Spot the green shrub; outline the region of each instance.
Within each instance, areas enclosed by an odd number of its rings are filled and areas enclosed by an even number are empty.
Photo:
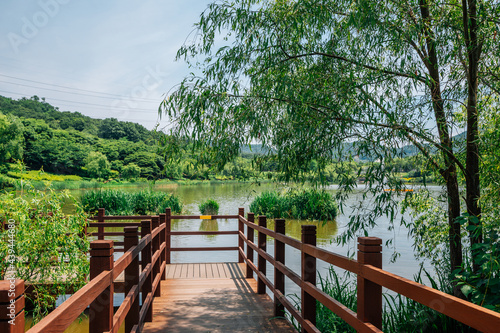
[[[205,201],[201,203],[200,203],[198,207],[202,215],[218,215],[219,210],[219,206],[217,202],[213,199],[209,199]]]
[[[289,190],[283,194],[266,191],[254,199],[250,206],[250,210],[256,214],[261,215],[265,215],[271,218],[282,218],[303,219],[320,220],[324,221],[336,219],[337,211],[337,207],[332,195],[324,190],[310,189],[303,189],[301,190]]]
[[[139,215],[156,214],[164,212],[166,208],[171,208],[173,213],[180,213],[182,210],[182,205],[178,197],[172,194],[147,190],[132,193],[115,190],[91,190],[86,192],[81,196],[80,201],[84,209],[89,213],[96,214],[99,208],[105,208],[107,215],[131,215],[135,214]]]
[[[87,223],[87,218],[80,206],[75,201],[75,213],[71,215],[64,215],[61,208],[67,199],[74,200],[67,192],[55,191],[49,189],[45,191],[37,191],[28,182],[24,187],[24,194],[17,196],[13,194],[6,194],[0,195],[0,222],[11,222],[6,230],[0,230],[0,279],[10,279],[14,274],[17,279],[22,279],[32,286],[33,291],[27,294],[27,309],[34,317],[35,323],[55,306],[55,300],[58,295],[64,294],[69,286],[77,289],[85,285],[89,271],[89,263],[87,257],[89,249],[89,242],[85,236],[85,230]],[[36,283],[50,281],[50,284]]]

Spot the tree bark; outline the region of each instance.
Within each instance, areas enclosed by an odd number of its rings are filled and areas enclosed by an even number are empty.
[[[482,243],[482,238],[481,209],[478,201],[480,196],[479,157],[478,137],[479,133],[478,124],[477,96],[478,84],[478,66],[481,48],[478,42],[477,30],[478,31],[476,14],[477,15],[476,0],[463,0],[462,4],[464,31],[464,37],[467,49],[468,57],[468,71],[467,75],[468,87],[467,114],[466,179],[466,203],[468,216],[475,218],[469,220],[469,226],[474,226],[469,231],[469,236],[471,244],[471,249],[477,244]],[[479,265],[473,262],[473,272],[479,271]],[[472,256],[475,257],[476,253],[472,250]]]
[[[427,68],[431,79],[429,85],[434,113],[441,145],[446,149],[441,151],[445,166],[440,172],[445,181],[446,185],[448,200],[449,247],[450,251],[450,267],[451,271],[461,267],[463,261],[462,252],[462,242],[460,234],[460,224],[456,221],[460,214],[460,200],[456,165],[450,155],[453,154],[453,144],[449,132],[449,126],[447,121],[441,92],[439,70],[439,64],[437,56],[434,33],[431,28],[431,21],[429,9],[426,0],[420,0],[420,10],[424,26],[422,32],[425,39],[428,57],[428,63]],[[454,286],[454,294],[459,297],[464,297],[455,283]]]

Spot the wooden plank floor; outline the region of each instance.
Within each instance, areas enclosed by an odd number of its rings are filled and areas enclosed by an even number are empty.
[[[279,332],[296,332],[292,325],[283,318],[273,318],[273,303],[269,296],[256,294],[257,286],[255,279],[246,279],[244,273],[245,265],[236,263],[215,263],[213,264],[177,264],[167,265],[167,280],[161,282],[161,297],[155,298],[153,305],[153,322],[145,324],[143,332]]]

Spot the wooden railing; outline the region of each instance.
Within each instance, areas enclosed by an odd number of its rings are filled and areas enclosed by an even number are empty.
[[[89,332],[118,332],[120,326],[125,323],[125,332],[140,332],[144,323],[152,321],[152,308],[153,298],[160,295],[160,280],[165,278],[166,256],[166,213],[159,216],[107,216],[105,220],[131,220],[144,219],[140,222],[131,222],[109,223],[99,217],[100,222],[88,224],[89,226],[103,228],[97,240],[90,242],[90,281],[27,332],[31,333],[39,333],[62,332],[87,308],[89,308]],[[24,282],[20,280],[15,280],[15,293],[9,293],[7,289],[9,283],[0,283],[0,304],[0,322],[0,332],[24,332]],[[124,283],[120,291],[125,292],[125,299],[115,312],[113,306],[116,278],[124,272]],[[12,299],[17,305],[12,316],[4,315],[5,307]],[[105,227],[124,227],[124,232],[104,232]],[[116,252],[125,252],[115,263],[114,259],[115,245],[123,245]],[[121,236],[125,237],[123,242],[102,239],[106,236]],[[139,241],[138,227],[141,227],[141,237]],[[143,304],[139,307],[139,294]],[[10,323],[2,319],[12,320],[13,316],[14,321]],[[142,259],[139,263],[139,253]]]
[[[382,270],[382,239],[373,237],[358,237],[357,261],[316,247],[316,225],[302,225],[301,242],[285,235],[285,220],[275,219],[275,230],[268,230],[266,216],[258,216],[258,224],[254,223],[255,215],[249,212],[247,220],[242,213],[239,217],[239,239],[246,244],[246,250],[239,245],[239,252],[246,264],[248,278],[256,274],[258,289],[257,293],[266,294],[266,286],[274,296],[275,316],[283,316],[285,308],[300,323],[302,332],[320,332],[316,327],[316,301],[321,303],[359,332],[382,332],[382,287],[389,289],[482,332],[498,332],[500,325],[500,314],[493,311],[404,278]],[[316,260],[320,260],[353,273],[357,274],[357,313],[351,310],[316,287]],[[285,297],[284,284],[285,276],[299,286],[301,291],[301,311],[297,310],[289,299]],[[301,254],[301,274],[294,273],[285,263],[285,245],[299,250]],[[266,237],[274,238],[274,257],[266,251]],[[274,267],[274,282],[270,281],[266,276],[266,260]],[[254,262],[254,252],[258,253],[257,266]],[[257,243],[254,242],[254,231],[257,231]],[[242,230],[247,226],[246,234]]]
[[[463,300],[382,270],[381,239],[373,237],[358,237],[358,252],[356,260],[316,247],[316,226],[303,225],[301,241],[285,235],[285,219],[275,219],[275,230],[268,229],[266,216],[259,216],[256,225],[254,213],[248,213],[248,218],[244,218],[244,210],[240,208],[237,215],[195,216],[171,215],[170,209],[158,216],[106,216],[103,208],[88,226],[99,230],[91,234],[99,239],[91,243],[90,260],[91,271],[90,282],[27,332],[62,332],[89,306],[89,332],[117,332],[121,325],[125,322],[125,332],[140,332],[145,322],[152,321],[152,306],[153,298],[160,295],[160,280],[165,279],[165,266],[171,262],[171,251],[238,251],[238,262],[246,264],[246,278],[257,277],[257,293],[265,295],[267,287],[274,296],[274,310],[276,316],[283,316],[286,310],[300,323],[302,332],[319,332],[316,326],[316,301],[320,302],[359,332],[382,332],[382,286],[412,299],[447,316],[483,332],[497,332],[500,325],[500,314]],[[321,260],[342,269],[357,274],[357,314],[316,287],[316,260]],[[18,280],[13,282],[0,281],[0,332],[18,333],[24,331],[19,327],[24,326],[24,283]],[[176,248],[171,246],[171,236],[182,235],[219,235],[238,234],[238,247],[192,247]],[[171,231],[172,219],[238,219],[238,231]],[[300,251],[302,271],[298,274],[285,265],[285,246],[290,246]],[[300,312],[285,295],[285,276],[299,286],[301,293]],[[117,311],[113,310],[113,294],[117,291],[125,291],[125,299]],[[266,249],[267,237],[274,238],[274,255],[269,254]],[[266,261],[274,268],[274,282],[266,277]],[[105,232],[107,227],[124,227],[124,232]],[[114,280],[125,271],[125,281],[122,287]],[[106,240],[106,236],[123,236],[124,242]],[[124,252],[123,256],[114,263],[113,252]],[[105,221],[140,220],[142,222],[107,222]],[[8,323],[13,317],[18,325],[14,326]],[[141,227],[141,240],[138,239],[138,227]],[[139,306],[139,292],[142,296],[142,306]],[[257,244],[253,239],[257,231]],[[255,264],[254,252],[258,258]]]

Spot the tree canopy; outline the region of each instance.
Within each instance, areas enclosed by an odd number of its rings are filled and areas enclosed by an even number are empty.
[[[210,4],[200,17],[194,37],[179,50],[178,59],[184,59],[201,74],[188,76],[162,104],[163,111],[174,120],[173,134],[191,136],[203,147],[210,147],[213,160],[223,164],[235,155],[240,145],[260,141],[277,155],[279,169],[290,179],[299,176],[311,159],[317,160],[320,168],[333,158],[349,159],[356,155],[368,156],[383,163],[373,163],[366,172],[367,198],[376,202],[377,209],[353,215],[348,227],[347,237],[364,232],[382,215],[394,216],[398,206],[392,196],[397,192],[383,192],[385,188],[402,189],[401,180],[390,177],[384,162],[396,158],[404,145],[413,144],[439,175],[447,193],[448,246],[451,270],[462,265],[462,230],[458,220],[462,213],[467,213],[471,244],[482,242],[479,173],[478,116],[486,105],[479,102],[500,93],[499,38],[500,2],[469,0],[444,2],[431,0],[388,1],[348,0],[288,0],[268,1],[246,0],[222,0]],[[339,168],[337,181],[340,185],[339,199],[355,186],[355,179]],[[466,195],[462,200],[459,189],[459,174],[465,179]],[[460,144],[451,138],[465,131],[466,139]],[[345,142],[352,143],[353,150],[345,151]]]

